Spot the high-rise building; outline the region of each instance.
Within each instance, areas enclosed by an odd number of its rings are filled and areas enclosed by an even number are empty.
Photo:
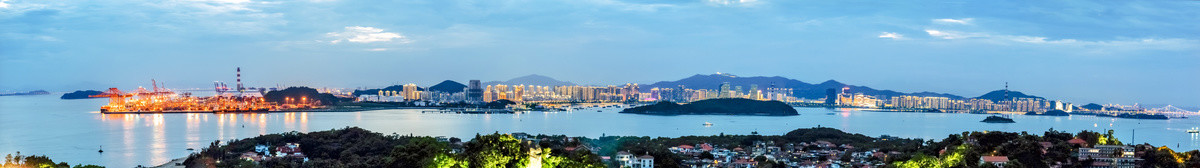
[[[418,89],[417,85],[410,83],[411,84],[407,84],[403,85],[403,95],[406,101],[409,101],[420,100],[421,96],[420,97],[420,92]]]
[[[513,93],[509,98],[509,100],[516,102],[522,102],[525,94],[525,86],[523,85],[517,85],[513,87]]]
[[[826,89],[826,98],[824,103],[827,105],[835,105],[839,104],[837,102],[839,98],[838,94],[836,90],[832,88],[828,88],[830,89]]]
[[[482,88],[480,80],[469,80],[469,85],[466,91],[468,102],[476,103],[484,101],[483,96],[483,88]]]
[[[756,100],[761,99],[761,92],[758,88],[757,84],[751,84],[750,86],[750,90],[748,90],[748,98],[750,99],[754,99]]]
[[[721,84],[718,91],[718,97],[723,98],[727,98],[731,97],[730,93],[731,91],[730,84],[729,82],[725,82]]]

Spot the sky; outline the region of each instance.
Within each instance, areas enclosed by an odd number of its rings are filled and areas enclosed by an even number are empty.
[[[43,89],[59,92],[86,89],[149,87],[151,78],[170,87],[211,87],[213,81],[233,81],[236,67],[242,67],[243,80],[250,86],[300,85],[319,87],[380,87],[393,84],[414,83],[427,86],[445,80],[502,80],[534,73],[576,83],[601,85],[675,80],[697,74],[730,73],[742,76],[781,76],[816,84],[831,79],[850,84],[905,92],[932,91],[972,97],[1003,88],[1006,81],[1012,90],[1078,103],[1171,104],[1178,106],[1200,106],[1200,9],[1200,1],[1180,0],[1144,1],[933,1],[911,2],[878,1],[740,0],[411,0],[383,1],[315,0],[276,1],[256,0],[0,0],[0,89],[7,92]]]

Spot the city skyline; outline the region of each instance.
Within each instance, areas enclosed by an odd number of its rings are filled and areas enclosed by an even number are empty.
[[[877,3],[873,5],[828,4],[820,2],[756,1],[523,1],[415,1],[397,2],[299,1],[183,1],[51,2],[0,0],[0,20],[6,33],[0,35],[0,90],[26,91],[39,89],[66,91],[149,85],[150,78],[174,87],[209,87],[214,80],[233,81],[233,67],[241,67],[248,86],[296,85],[352,88],[414,83],[425,87],[447,79],[463,83],[470,79],[498,81],[534,73],[580,84],[605,85],[666,81],[722,71],[743,76],[780,76],[811,83],[833,80],[849,84],[905,92],[931,91],[972,97],[1003,88],[1004,81],[1012,84],[1012,90],[1080,103],[1139,103],[1196,106],[1200,103],[1200,65],[1200,33],[1195,1],[1131,2],[953,2],[935,6],[901,3]]]

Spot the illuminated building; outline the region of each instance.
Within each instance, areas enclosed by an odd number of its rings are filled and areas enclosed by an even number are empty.
[[[410,83],[411,84],[407,84],[403,85],[403,95],[406,101],[411,101],[420,100],[421,96],[421,91],[419,91],[418,86],[414,84]]]

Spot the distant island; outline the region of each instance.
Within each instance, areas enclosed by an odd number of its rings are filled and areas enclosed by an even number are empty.
[[[1009,118],[998,116],[990,116],[981,121],[981,122],[990,123],[1015,123],[1015,121]]]
[[[681,104],[665,101],[659,102],[655,104],[625,109],[619,113],[662,115],[755,115],[778,116],[784,116],[799,115],[795,109],[785,103],[777,101],[762,101],[738,98],[725,98],[721,99],[710,99],[697,101],[686,104]]]
[[[1028,112],[1024,114],[1026,115],[1033,115],[1052,116],[1070,116],[1070,114],[1064,111],[1060,110],[1052,110],[1044,112],[1040,114],[1039,114],[1036,112]]]
[[[1159,114],[1120,114],[1116,116],[1114,116],[1118,118],[1137,119],[1150,119],[1161,120],[1165,120],[1169,119],[1167,116]]]
[[[43,95],[50,94],[50,93],[44,90],[35,90],[37,91],[33,91],[21,93],[16,93],[0,94],[0,96],[17,96],[36,95]]]
[[[61,99],[81,99],[96,98],[94,97],[89,97],[92,95],[98,95],[103,93],[102,91],[90,90],[79,90],[69,93],[67,93],[61,96]]]

